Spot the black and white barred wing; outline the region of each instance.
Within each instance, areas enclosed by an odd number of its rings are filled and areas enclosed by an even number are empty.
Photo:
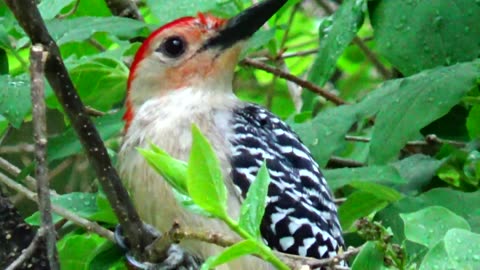
[[[262,237],[271,248],[287,253],[319,258],[325,258],[334,256],[343,242],[335,204],[330,191],[324,178],[309,151],[302,143],[296,134],[280,119],[261,107],[253,104],[248,104],[235,110],[232,121],[234,134],[230,141],[232,145],[232,176],[234,183],[244,197],[264,160],[266,160],[269,173],[271,178],[266,209],[261,228]]]

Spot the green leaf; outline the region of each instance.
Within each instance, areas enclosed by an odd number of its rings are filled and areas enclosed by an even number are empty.
[[[101,191],[97,192],[96,201],[98,211],[90,216],[89,219],[110,224],[117,224],[119,223],[115,213],[114,213],[112,208],[105,194],[100,190]]]
[[[11,124],[14,128],[19,128],[24,118],[29,112],[31,108],[30,87],[30,83],[28,77],[25,75],[14,77],[7,75],[0,75],[0,89],[2,89],[0,92],[0,114],[4,116]]]
[[[477,1],[467,0],[443,1],[369,1],[370,18],[374,29],[376,42],[379,52],[389,60],[405,75],[410,75],[421,71],[439,66],[450,65],[460,62],[470,61],[478,57],[480,46],[478,39],[480,35],[480,28],[477,21],[480,16],[480,6]]]
[[[480,139],[480,105],[477,105],[472,107],[468,116],[466,125],[467,127],[468,132],[471,139]]]
[[[91,270],[100,270],[109,269],[113,266],[120,261],[120,262],[124,262],[125,252],[122,250],[115,244],[109,241],[105,241],[102,245],[95,249],[95,251],[89,258],[86,269]]]
[[[333,152],[339,149],[345,145],[345,141],[344,137],[354,123],[357,119],[357,114],[356,109],[352,106],[341,106],[325,110],[318,114],[313,120],[297,124],[298,123],[291,123],[292,129],[296,131],[305,144],[311,151],[313,156],[320,166],[323,167],[328,161]]]
[[[212,217],[212,215],[202,208],[196,204],[193,200],[189,195],[183,194],[176,190],[177,189],[172,189],[174,197],[181,206],[193,213],[201,215],[208,217]]]
[[[478,252],[478,247],[480,244],[480,235],[461,229],[451,229],[446,234],[442,242],[441,241],[427,253],[420,267],[421,270],[446,269],[450,270],[459,269],[480,269],[480,256]]]
[[[147,161],[150,166],[155,169],[155,171],[161,175],[165,181],[166,181],[175,189],[179,192],[184,195],[188,194],[187,189],[187,163],[183,161],[176,159],[172,157],[162,150],[160,150],[157,146],[154,150],[152,146],[152,150],[144,149],[138,149],[138,151]]]
[[[74,2],[76,1],[74,0],[48,0],[46,1],[41,1],[38,7],[42,17],[45,21],[52,19],[57,15],[58,15],[63,8],[69,5]]]
[[[96,213],[98,209],[96,203],[96,194],[90,193],[73,192],[57,196],[51,197],[52,204],[57,205],[76,213],[78,215],[85,218],[89,218]],[[40,216],[38,211],[34,213],[34,214],[24,220],[29,224],[39,226],[40,224]],[[53,214],[53,222],[56,223],[62,219],[62,217],[55,214]]]
[[[160,25],[167,23],[175,19],[186,16],[195,16],[197,12],[203,12],[210,11],[217,8],[217,1],[207,0],[199,0],[195,1],[187,0],[167,1],[147,0],[146,2],[151,11],[152,15],[157,19]]]
[[[391,165],[398,169],[399,174],[408,182],[397,189],[403,193],[407,193],[416,194],[422,190],[425,186],[429,184],[432,179],[436,174],[437,170],[443,165],[446,160],[438,160],[428,156],[420,154],[416,154],[402,160]]]
[[[49,139],[47,154],[49,162],[59,159],[67,157],[82,152],[83,148],[76,135],[73,129],[69,127],[64,133]],[[115,135],[119,134],[123,126],[123,121],[122,123],[121,118],[124,113],[123,109],[115,113],[96,118],[94,122],[101,136],[104,141],[111,138]]]
[[[476,79],[480,76],[480,61],[473,62],[425,71],[416,75],[387,84],[376,91],[385,91],[392,93],[388,99],[384,99],[377,117],[373,131],[370,152],[369,162],[373,164],[385,164],[395,158],[407,141],[412,139],[419,133],[420,129],[444,115],[470,90],[477,85]]]
[[[465,192],[454,190],[447,188],[436,188],[415,197],[407,196],[402,199],[401,200],[390,205],[375,215],[375,220],[381,220],[384,226],[392,229],[395,242],[400,243],[405,240],[404,229],[404,223],[400,217],[400,214],[410,213],[421,210],[430,206],[441,206],[446,208],[467,221],[474,232],[480,232],[480,191],[472,192]]]
[[[320,36],[320,46],[314,62],[311,69],[308,79],[318,85],[323,86],[332,75],[334,72],[337,60],[353,39],[363,22],[365,7],[365,0],[348,0],[343,2],[339,9],[329,18],[322,20],[319,28]]]
[[[245,230],[252,236],[256,238],[260,239],[261,236],[260,231],[260,227],[265,210],[266,203],[268,190],[270,179],[267,167],[266,166],[266,162],[264,162],[260,168],[254,181],[250,186],[245,199],[241,207],[239,222],[239,227]]]
[[[221,253],[219,255],[211,257],[202,265],[201,270],[205,270],[212,269],[220,265],[234,260],[242,256],[243,256],[255,253],[259,253],[260,251],[257,244],[252,240],[245,240],[231,246],[227,248]]]
[[[128,69],[118,59],[114,60],[110,58],[88,58],[89,61],[82,64],[76,65],[70,71],[70,75],[82,100],[85,104],[102,111],[107,111],[111,109],[123,100],[127,86],[126,83],[128,76]],[[87,61],[85,60],[77,60],[80,62]],[[118,58],[121,59],[120,55]]]
[[[228,217],[226,207],[227,209],[227,191],[223,179],[220,163],[212,147],[196,125],[192,125],[192,144],[191,151],[187,173],[187,187],[188,193],[195,203],[213,215],[222,219]]]
[[[56,19],[46,22],[47,27],[51,35],[59,46],[66,43],[83,41],[89,38],[95,33],[104,32],[126,39],[136,37],[142,34],[142,30],[146,28],[146,24],[137,20],[126,18],[113,16],[109,17],[92,17],[84,16],[82,17],[67,19]]]
[[[370,192],[358,191],[351,194],[343,204],[341,204],[338,210],[339,218],[341,226],[344,230],[349,230],[356,220],[360,218],[368,216],[372,213],[381,209],[387,205],[387,202],[383,199],[375,196]]]
[[[446,208],[438,206],[433,206],[426,208],[419,211],[407,214],[400,214],[400,216],[403,220],[405,224],[405,235],[408,240],[424,245],[431,248],[443,239],[448,230],[455,228],[470,230],[470,227],[467,221]]]
[[[360,252],[356,257],[352,265],[352,270],[362,270],[366,269],[373,270],[380,270],[387,269],[383,263],[383,253],[379,250],[374,242],[369,241],[365,245]]]
[[[101,248],[101,247],[107,240],[95,234],[83,234],[81,235],[68,235],[59,241],[57,244],[59,260],[62,269],[85,269],[89,262],[92,257],[97,253],[97,249]]]
[[[350,186],[354,187],[355,189],[370,193],[374,196],[389,202],[392,202],[400,200],[403,196],[402,194],[391,188],[384,185],[376,184],[378,183],[368,182],[354,181],[350,183]]]
[[[432,248],[428,252],[425,256],[420,266],[419,270],[436,270],[438,269],[453,270],[457,269],[452,265],[454,265],[447,253],[445,249],[444,241],[440,241]]]
[[[324,175],[328,182],[330,187],[335,190],[336,189],[351,183],[355,181],[361,181],[379,183],[402,184],[407,183],[400,175],[397,169],[390,165],[386,166],[373,166],[357,168],[347,168],[327,170],[324,171]]]

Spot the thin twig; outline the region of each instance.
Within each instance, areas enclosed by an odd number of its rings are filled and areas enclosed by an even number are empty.
[[[56,270],[60,268],[58,260],[56,245],[56,233],[51,214],[51,204],[49,188],[47,160],[46,157],[47,137],[46,126],[46,108],[44,90],[45,92],[45,84],[43,76],[43,72],[45,63],[48,53],[41,44],[36,44],[32,46],[30,56],[31,90],[33,126],[34,133],[35,149],[34,153],[36,164],[35,173],[37,181],[37,186],[38,202],[41,220],[41,227],[45,232],[45,242],[50,269]]]
[[[41,240],[44,236],[45,235],[45,231],[43,228],[39,228],[35,236],[32,241],[27,248],[23,249],[21,255],[16,258],[5,270],[13,270],[17,269],[32,256],[35,251],[38,247],[41,242]]]
[[[75,224],[89,231],[96,233],[101,236],[113,242],[114,240],[113,233],[109,230],[101,226],[96,223],[83,218],[68,210],[60,206],[52,205],[53,212],[71,221]],[[27,198],[33,201],[38,202],[38,198],[37,194],[31,191],[27,188],[5,175],[0,172],[0,182],[4,183],[8,187],[23,195]]]
[[[0,149],[0,154],[4,154],[21,153],[30,153],[34,151],[34,146],[33,144],[23,143],[19,143],[15,145],[9,145],[1,146]]]
[[[337,168],[342,167],[352,167],[350,168],[359,167],[363,167],[366,165],[363,163],[355,160],[343,158],[342,157],[332,156],[329,160],[327,166],[328,167],[333,167]]]
[[[32,44],[39,43],[43,44],[49,53],[45,67],[45,74],[60,103],[65,111],[85,150],[86,154],[113,209],[121,225],[126,238],[128,238],[133,252],[141,258],[143,248],[151,242],[153,235],[144,228],[143,224],[130,199],[126,190],[123,186],[117,173],[109,157],[105,146],[99,134],[85,110],[85,108],[78,95],[63,62],[57,45],[50,35],[34,1],[26,0],[5,0],[25,32],[30,37]],[[129,1],[120,1],[130,6]],[[111,4],[119,1],[110,1]]]
[[[443,144],[450,144],[454,146],[459,147],[461,148],[466,146],[468,144],[467,143],[459,141],[450,140],[438,138],[436,134],[430,134],[425,136],[425,140],[421,141],[410,141],[406,143],[406,146],[427,146]],[[345,137],[346,140],[351,141],[359,142],[363,142],[367,143],[371,141],[371,139],[367,137],[364,137],[347,135]]]
[[[91,116],[97,117],[104,116],[106,113],[102,111],[96,109],[89,106],[86,106],[85,109],[86,113],[90,115]]]
[[[385,66],[379,59],[377,55],[366,45],[364,41],[357,36],[356,35],[353,39],[353,43],[357,45],[364,54],[370,61],[384,78],[384,79],[388,79],[392,77],[392,75],[391,71],[387,68]]]
[[[321,96],[337,105],[348,104],[344,100],[332,93],[327,91],[308,81],[300,78],[290,73],[285,72],[282,70],[265,64],[265,63],[246,58],[241,61],[241,65],[252,67],[266,71],[273,74],[277,76],[293,82],[300,86],[305,88]]]
[[[17,167],[1,157],[0,158],[0,168],[9,174],[15,177],[17,177],[21,174],[21,170]],[[24,180],[30,189],[36,189],[36,180],[32,177],[28,175],[24,178]],[[57,195],[56,192],[52,191],[51,195]]]
[[[312,269],[321,267],[322,266],[329,266],[338,264],[338,262],[343,261],[357,254],[364,248],[365,244],[358,247],[352,248],[354,247],[349,247],[348,250],[333,257],[325,259],[320,259],[319,262],[309,265]]]
[[[64,14],[60,14],[55,17],[58,19],[63,19],[74,14],[77,10],[79,6],[80,2],[80,0],[76,0],[74,5],[68,12]]]

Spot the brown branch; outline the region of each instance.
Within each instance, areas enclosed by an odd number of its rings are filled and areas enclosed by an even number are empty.
[[[37,232],[31,243],[30,243],[28,247],[23,250],[22,251],[21,255],[14,260],[5,270],[14,270],[20,268],[33,254],[37,249],[41,243],[42,239],[45,235],[45,231],[43,227],[37,231]]]
[[[83,218],[68,210],[60,206],[52,205],[53,212],[71,221],[75,224],[89,231],[96,233],[101,236],[113,242],[114,240],[113,233],[109,230],[101,226],[96,223]],[[1,173],[0,174],[0,182],[4,183],[8,187],[23,195],[27,198],[33,201],[38,202],[38,198],[37,194],[33,192],[28,189],[7,176]]]
[[[355,247],[357,248],[349,247],[346,251],[335,256],[330,258],[325,259],[321,259],[316,263],[309,265],[312,269],[318,268],[322,266],[330,266],[338,264],[341,261],[343,261],[357,254],[362,250],[365,245],[361,245],[363,246]]]
[[[260,69],[273,74],[277,76],[293,82],[300,86],[313,92],[323,97],[337,105],[348,104],[344,100],[332,93],[327,91],[308,81],[300,78],[290,73],[285,72],[282,70],[268,65],[259,61],[257,61],[250,59],[246,58],[241,61],[241,65],[255,68]]]
[[[19,143],[15,145],[7,145],[0,147],[0,154],[6,154],[19,153],[23,152],[26,153],[30,153],[34,151],[34,146],[33,144],[23,143]]]
[[[38,204],[41,218],[41,231],[44,231],[48,259],[50,268],[54,270],[60,269],[56,246],[56,232],[53,223],[51,212],[51,204],[49,188],[48,173],[48,165],[46,159],[47,136],[46,124],[45,84],[43,76],[43,72],[45,63],[48,53],[41,44],[34,44],[31,49],[30,55],[31,91],[33,126],[35,146],[34,154],[36,163],[35,173],[37,181]]]
[[[6,172],[15,177],[17,177],[20,175],[21,171],[20,169],[6,160],[0,157],[0,169],[4,170]],[[32,189],[36,189],[36,180],[32,177],[28,175],[27,175],[24,180],[29,188]],[[56,195],[55,191],[51,191],[51,195]]]
[[[106,0],[105,2],[113,15],[123,17],[129,18],[141,21],[144,21],[144,19],[140,13],[137,6],[134,1],[128,0]]]
[[[327,166],[327,167],[332,168],[339,168],[348,167],[352,168],[357,167],[363,167],[366,165],[363,163],[355,160],[343,158],[342,157],[332,156],[329,160]]]
[[[406,146],[429,146],[445,144],[450,144],[454,146],[459,147],[461,148],[466,146],[468,144],[467,143],[459,141],[450,140],[438,138],[436,134],[430,134],[425,136],[425,140],[421,141],[410,141],[406,143]],[[371,139],[366,137],[362,137],[356,136],[346,135],[344,140],[359,142],[363,142],[367,143],[371,141]]]
[[[385,66],[379,59],[377,55],[372,51],[370,49],[365,43],[364,41],[357,36],[356,35],[353,39],[353,43],[357,45],[364,54],[370,61],[384,78],[384,79],[388,79],[392,77],[392,75],[391,71],[387,68]]]
[[[36,6],[34,1],[28,0],[7,0],[5,1],[15,16],[22,27],[30,38],[33,44],[39,43],[43,45],[49,54],[45,65],[45,74],[58,99],[67,115],[83,146],[86,151],[86,155],[95,171],[101,185],[107,196],[127,238],[131,244],[132,251],[141,258],[142,249],[151,242],[153,235],[145,229],[142,222],[121,182],[117,172],[114,168],[108,155],[104,144],[98,132],[86,112],[83,104],[80,99],[70,78],[61,57],[58,46],[49,34]],[[110,1],[110,4],[124,2],[126,1]]]

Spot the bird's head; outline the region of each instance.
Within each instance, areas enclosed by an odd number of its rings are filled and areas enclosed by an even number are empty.
[[[149,99],[167,94],[172,91],[188,87],[192,87],[206,91],[223,91],[231,89],[234,70],[244,41],[251,37],[287,0],[267,0],[259,4],[251,7],[230,19],[223,19],[201,13],[196,17],[186,17],[178,19],[161,27],[150,35],[139,48],[132,63],[127,85],[128,86],[126,106],[127,110],[124,117],[127,126],[133,118],[136,109]]]

